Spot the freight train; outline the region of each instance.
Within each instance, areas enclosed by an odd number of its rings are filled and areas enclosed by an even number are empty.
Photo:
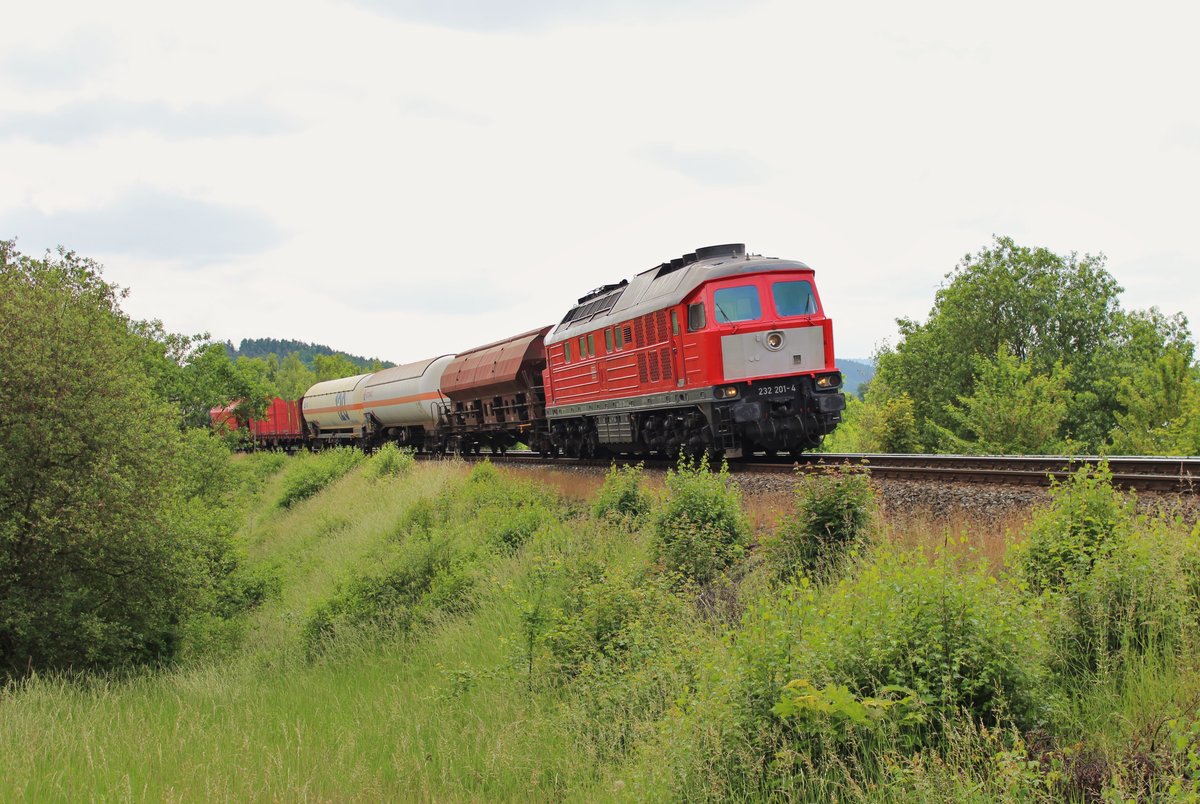
[[[274,400],[262,420],[233,421],[227,408],[212,411],[214,425],[242,428],[253,446],[289,449],[351,443],[370,449],[390,441],[422,452],[453,453],[504,452],[520,442],[547,456],[593,457],[609,454],[747,456],[756,452],[797,454],[816,447],[839,422],[846,403],[834,356],[832,324],[821,303],[811,268],[801,262],[750,255],[741,243],[705,247],[581,296],[556,325],[542,327],[456,355],[448,354],[375,372],[317,383],[298,401]]]

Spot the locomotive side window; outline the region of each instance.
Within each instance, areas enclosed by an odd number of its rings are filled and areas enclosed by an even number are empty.
[[[589,357],[595,357],[594,339],[593,334],[587,334],[587,348]]]
[[[584,336],[579,336],[579,351],[580,359],[583,359],[587,357],[586,341]]]
[[[679,323],[677,310],[672,309],[670,313],[672,332],[673,335],[679,335]]]
[[[698,331],[704,328],[706,324],[705,308],[702,301],[688,306],[688,331],[693,332]]]
[[[564,353],[565,363],[571,363],[571,354],[570,341],[564,341]]]
[[[758,291],[756,287],[747,285],[719,289],[714,292],[714,305],[716,309],[716,318],[719,323],[723,323],[758,320],[762,314]]]
[[[817,312],[816,302],[810,282],[806,280],[774,282],[772,286],[772,294],[777,312],[782,317],[787,317],[813,314]]]
[[[605,329],[605,337],[606,353],[610,353],[614,350],[613,331],[611,328]]]

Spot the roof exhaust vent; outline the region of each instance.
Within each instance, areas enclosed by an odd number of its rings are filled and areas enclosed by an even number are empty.
[[[746,253],[746,249],[745,244],[735,243],[709,246],[697,248],[695,254],[695,259],[699,261],[723,257],[729,257],[733,258],[744,257]]]

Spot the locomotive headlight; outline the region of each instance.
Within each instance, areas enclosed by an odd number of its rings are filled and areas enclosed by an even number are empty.
[[[765,344],[767,348],[773,351],[777,351],[783,347],[785,340],[784,334],[779,331],[773,331],[768,333],[765,340]]]
[[[817,387],[825,389],[830,388],[835,388],[841,386],[841,376],[838,372],[819,376],[816,381]]]
[[[715,396],[719,398],[732,398],[737,396],[738,390],[736,386],[728,386],[716,389]]]

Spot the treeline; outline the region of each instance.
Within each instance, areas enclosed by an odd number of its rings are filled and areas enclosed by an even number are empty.
[[[298,352],[289,352],[281,358],[273,352],[261,357],[236,357],[236,364],[254,368],[264,378],[268,394],[267,399],[279,396],[291,400],[299,399],[314,383],[377,371],[392,364],[376,360],[366,361],[339,353],[328,354],[312,353],[310,363],[306,363]]]
[[[295,353],[308,368],[315,368],[314,358],[318,356],[330,357],[335,356],[347,359],[363,372],[376,370],[380,367],[391,367],[396,364],[376,358],[364,358],[323,345],[288,339],[259,338],[255,339],[242,339],[239,346],[235,348],[229,340],[224,344],[232,360],[238,357],[257,358],[284,357]]]
[[[1011,238],[997,237],[990,246],[964,258],[946,277],[925,322],[899,318],[900,341],[875,355],[877,372],[861,399],[851,399],[842,424],[824,445],[834,452],[947,452],[971,454],[1146,454],[1179,455],[1200,453],[1200,379],[1195,360],[1195,346],[1185,315],[1149,310],[1124,310],[1119,301],[1122,289],[1104,267],[1104,256],[1058,255],[1046,249],[1018,246]]]

